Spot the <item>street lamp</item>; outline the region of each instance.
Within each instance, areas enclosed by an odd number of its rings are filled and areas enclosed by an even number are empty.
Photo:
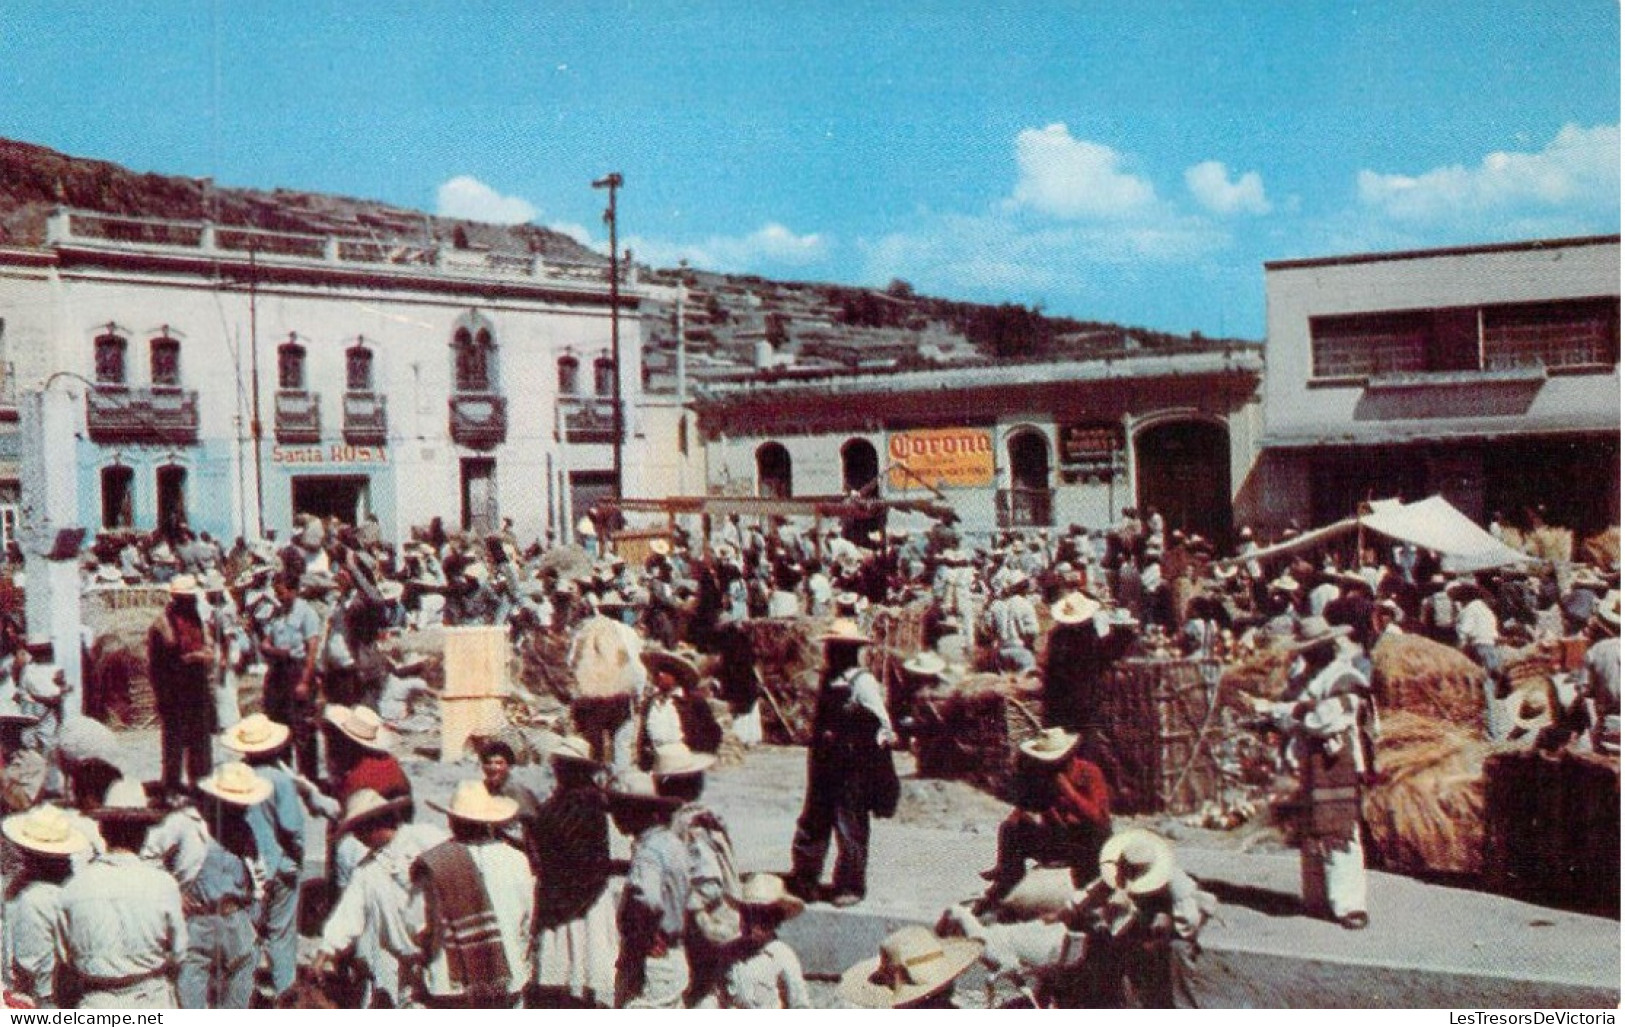
[[[621,359],[619,333],[619,260],[617,230],[617,191],[624,183],[620,173],[612,172],[592,183],[594,189],[608,189],[608,205],[603,218],[609,229],[610,271],[612,392],[613,475],[615,498],[620,499],[623,493],[623,419],[621,385]]]

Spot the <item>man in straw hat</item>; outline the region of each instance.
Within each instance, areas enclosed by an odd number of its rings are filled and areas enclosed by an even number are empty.
[[[423,927],[421,904],[414,904],[410,870],[420,854],[447,841],[447,831],[435,825],[407,823],[412,804],[408,798],[388,799],[369,788],[351,794],[335,830],[358,839],[366,852],[323,927],[313,967],[320,977],[353,957],[366,979],[355,1004],[362,1007],[403,1007],[414,1004],[421,958],[418,937]]]
[[[168,605],[157,615],[147,633],[148,669],[160,721],[162,753],[162,782],[167,791],[177,791],[181,783],[183,764],[188,782],[194,785],[209,774],[212,766],[211,740],[217,724],[214,696],[214,676],[218,660],[216,644],[200,610],[201,589],[193,575],[180,574],[168,582]]]
[[[732,900],[740,915],[741,928],[739,941],[728,952],[728,964],[722,971],[721,1007],[726,1008],[753,1009],[802,1009],[812,1007],[799,956],[777,936],[779,925],[803,912],[804,903],[785,889],[783,880],[775,874],[755,873],[743,877],[739,896]]]
[[[0,825],[0,832],[21,856],[17,870],[8,870],[4,911],[4,975],[10,990],[41,1009],[58,1005],[58,966],[54,931],[62,888],[72,871],[70,856],[90,850],[90,840],[76,828],[66,813],[52,804],[8,816]]]
[[[882,941],[878,956],[858,963],[843,973],[838,990],[839,997],[850,1006],[869,1009],[896,1008],[957,1008],[952,999],[954,982],[981,956],[984,946],[980,940],[961,937],[940,937],[925,927],[910,925],[893,932]]]
[[[889,748],[896,740],[879,681],[861,664],[860,653],[870,639],[851,620],[837,619],[822,637],[825,660],[808,750],[807,790],[792,844],[792,874],[787,883],[792,892],[805,899],[816,897],[832,832],[835,836],[838,850],[834,873],[834,906],[856,905],[865,895],[871,812],[890,817],[896,808],[896,779]]]
[[[621,946],[617,966],[613,1004],[618,1008],[681,1008],[691,980],[683,943],[690,892],[690,864],[687,849],[670,829],[670,819],[682,801],[659,795],[653,777],[640,771],[627,771],[610,787],[607,798],[609,811],[617,828],[632,840],[631,858],[618,915]]]
[[[299,773],[314,779],[319,773],[316,727],[316,696],[315,664],[325,630],[320,616],[299,594],[299,575],[291,571],[282,571],[272,580],[276,605],[262,632],[260,649],[268,664],[264,685],[264,710],[272,720],[289,726],[292,731],[295,761]]]
[[[423,1003],[430,1008],[515,1008],[531,979],[531,950],[536,880],[524,855],[504,841],[500,831],[518,813],[518,802],[490,794],[480,780],[459,783],[448,805],[429,804],[447,816],[453,839],[419,855],[412,872],[416,892],[423,897],[426,928],[423,941],[424,983]]]
[[[996,866],[982,875],[991,885],[978,905],[981,910],[993,909],[1023,879],[1029,857],[1041,863],[1064,865],[1071,870],[1074,886],[1080,886],[1097,876],[1101,847],[1111,834],[1110,791],[1100,769],[1080,754],[1079,736],[1051,726],[1021,744],[1021,803],[999,826]]]
[[[1351,633],[1347,627],[1334,627],[1319,617],[1305,617],[1298,627],[1287,688],[1278,701],[1254,698],[1254,710],[1286,736],[1299,777],[1299,792],[1289,807],[1296,815],[1295,831],[1300,847],[1305,909],[1312,915],[1328,916],[1350,930],[1362,929],[1370,922],[1366,906],[1366,879],[1361,836],[1361,788],[1372,767],[1370,683],[1347,657],[1343,640]]]
[[[60,964],[70,970],[67,1004],[83,1009],[176,1008],[175,981],[187,952],[187,933],[179,888],[173,877],[139,857],[149,831],[162,814],[151,808],[144,788],[132,779],[119,779],[108,788],[104,802],[91,814],[99,825],[107,850],[78,869],[62,890],[56,926]]]
[[[264,713],[256,713],[239,721],[220,736],[221,745],[248,765],[273,788],[267,801],[249,806],[244,817],[253,833],[265,876],[256,922],[265,946],[270,973],[270,1000],[274,1004],[289,992],[296,978],[298,889],[305,856],[306,815],[294,775],[285,763],[292,734],[288,727],[271,721]]]

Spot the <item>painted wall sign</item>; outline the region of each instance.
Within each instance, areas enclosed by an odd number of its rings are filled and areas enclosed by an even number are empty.
[[[1096,423],[1067,426],[1061,434],[1061,457],[1063,465],[1072,470],[1086,473],[1104,473],[1112,470],[1124,449],[1124,428],[1119,423]]]
[[[994,450],[991,430],[971,428],[951,428],[893,432],[888,441],[888,456],[892,466],[888,475],[888,486],[893,489],[922,488],[922,482],[941,487],[988,487],[994,482]]]
[[[319,466],[331,464],[388,464],[388,452],[384,447],[336,443],[329,445],[273,445],[271,456],[273,463],[288,466]]]

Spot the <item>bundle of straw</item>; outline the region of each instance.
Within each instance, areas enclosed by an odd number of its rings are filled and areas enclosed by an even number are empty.
[[[1389,869],[1413,873],[1477,875],[1483,868],[1485,797],[1483,775],[1484,758],[1508,746],[1486,742],[1471,728],[1401,710],[1385,716],[1377,761],[1384,780],[1367,791],[1362,806],[1379,863]]]
[[[1581,548],[1583,558],[1594,565],[1606,569],[1618,565],[1620,554],[1620,528],[1615,526],[1587,539]]]
[[[1405,711],[1438,718],[1475,730],[1482,722],[1484,711],[1483,670],[1457,650],[1416,635],[1386,637],[1376,645],[1372,653],[1374,688],[1380,707],[1385,710]]]

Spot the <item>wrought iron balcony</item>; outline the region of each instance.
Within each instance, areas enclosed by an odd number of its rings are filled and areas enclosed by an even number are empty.
[[[614,442],[614,401],[594,398],[566,397],[559,398],[566,442],[586,444],[599,443],[608,444]]]
[[[308,444],[321,442],[320,393],[301,390],[278,390],[276,394],[274,426],[277,441],[286,444]]]
[[[491,449],[505,441],[507,428],[506,401],[504,396],[492,393],[457,393],[450,396],[450,435],[457,444],[476,449]]]
[[[388,440],[388,427],[386,397],[381,393],[357,391],[348,391],[343,396],[343,432],[346,442],[353,445],[385,445]]]
[[[1053,489],[1014,488],[997,490],[997,520],[999,528],[1049,527],[1053,525]]]
[[[200,423],[196,391],[170,388],[127,387],[102,385],[87,392],[87,427],[90,440],[100,443],[192,444],[198,441]]]

